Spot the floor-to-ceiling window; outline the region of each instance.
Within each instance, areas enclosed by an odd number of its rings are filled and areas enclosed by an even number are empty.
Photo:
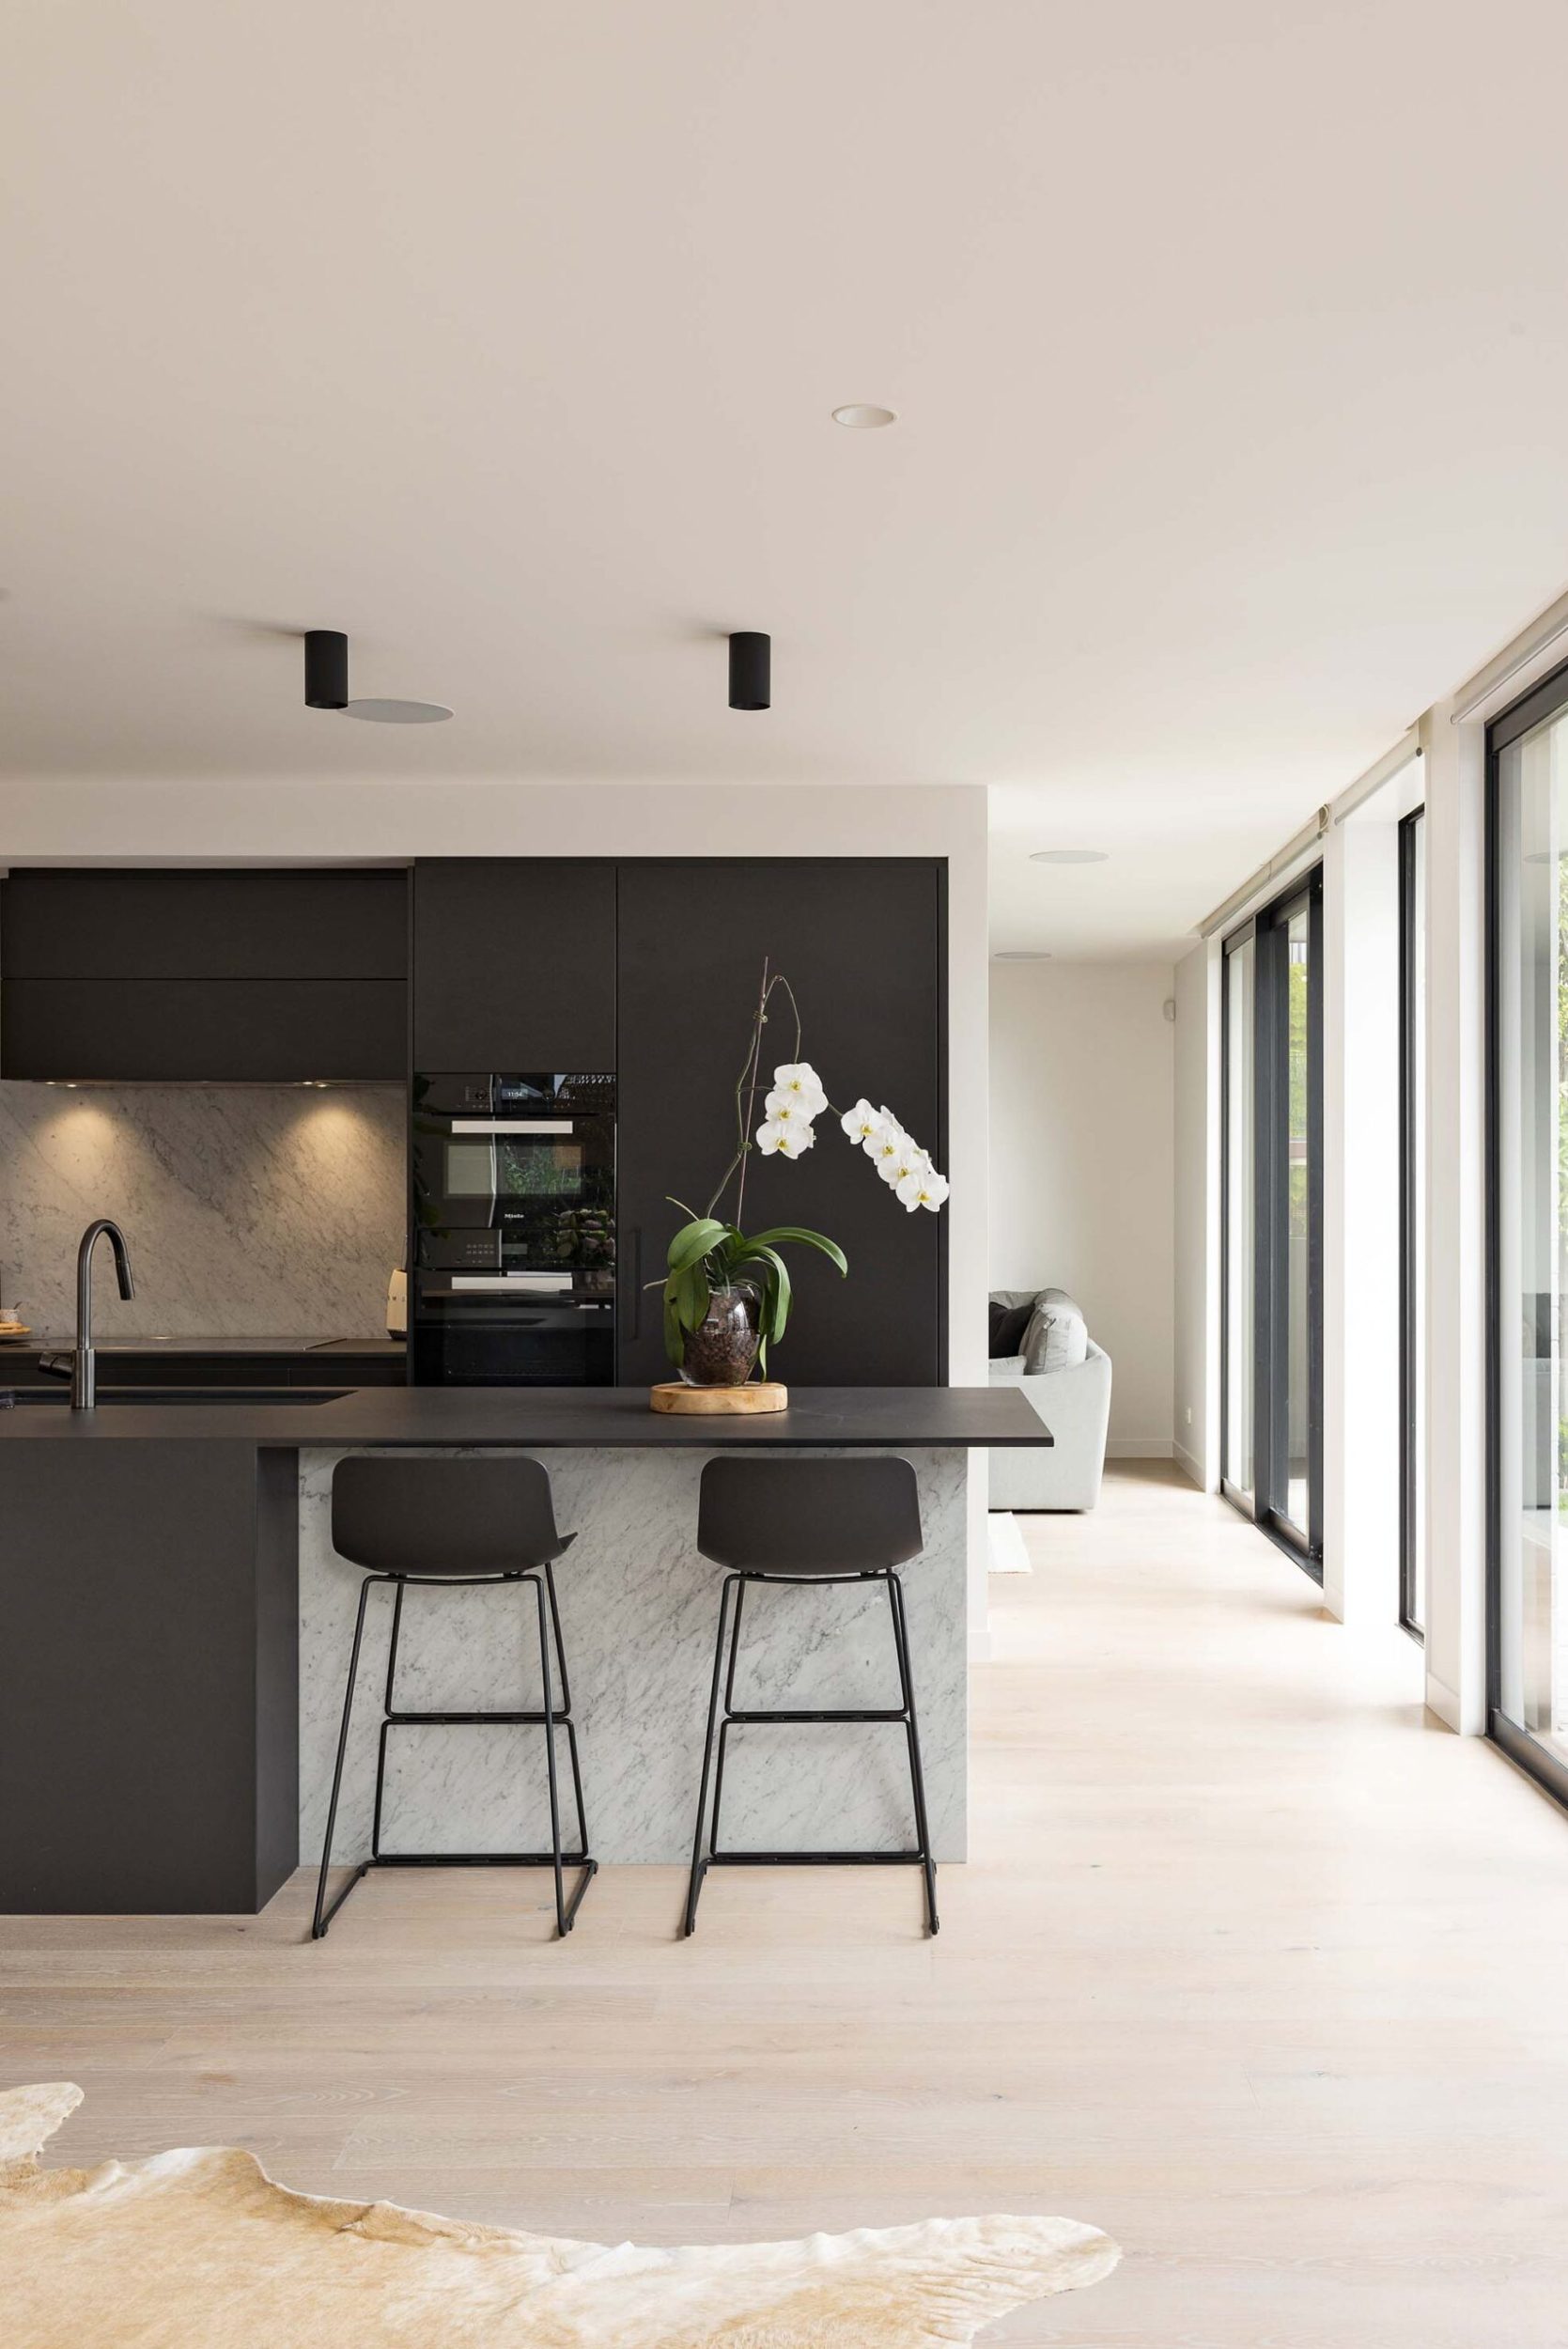
[[[1426,899],[1424,808],[1418,808],[1403,818],[1399,832],[1401,1300],[1401,1411],[1400,1621],[1418,1638],[1424,1637],[1426,1608],[1425,1469],[1425,1255],[1426,1223],[1425,1108],[1426,1058]]]
[[[1251,924],[1224,945],[1222,997],[1223,1190],[1222,1420],[1222,1481],[1227,1496],[1250,1511],[1253,1498],[1252,1417],[1254,1403],[1253,1312],[1254,1233],[1253,1163],[1254,1000],[1255,940]]]
[[[1494,1317],[1490,1371],[1492,1537],[1489,1565],[1489,1700],[1492,1734],[1527,1767],[1568,1801],[1568,1396],[1563,1392],[1568,1288],[1568,669],[1548,679],[1489,728],[1491,1225]]]
[[[1322,1408],[1322,1166],[1321,876],[1315,869],[1226,941],[1224,971],[1224,1475],[1227,1493],[1314,1574],[1321,1572]]]

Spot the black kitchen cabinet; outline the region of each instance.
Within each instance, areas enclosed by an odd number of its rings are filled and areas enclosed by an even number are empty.
[[[298,1865],[298,1455],[241,1441],[96,1440],[88,1476],[69,1442],[26,1443],[8,1463],[0,1552],[0,1904],[8,1913],[256,1913]]]
[[[840,1112],[863,1095],[888,1107],[945,1168],[945,865],[937,860],[784,859],[629,862],[620,866],[618,1150],[620,1381],[629,1384],[666,1378],[659,1294],[642,1285],[661,1274],[669,1237],[685,1217],[666,1193],[704,1209],[736,1145],[735,1085],[747,1045],[765,957],[794,985],[803,1022],[803,1049]],[[749,1158],[742,1228],[801,1223],[835,1238],[850,1260],[847,1279],[812,1251],[785,1250],[796,1295],[788,1333],[768,1369],[801,1385],[944,1384],[946,1214],[906,1210],[828,1112],[802,1159]],[[774,1066],[796,1058],[793,1016],[782,992],[773,996],[753,1129]],[[734,1219],[733,1185],[719,1211]]]
[[[0,1068],[7,1078],[113,1082],[292,1082],[317,1081],[402,1081],[407,1061],[407,999],[404,982],[379,980],[122,980],[8,979],[0,995]]]
[[[0,894],[0,972],[7,978],[63,980],[405,980],[408,956],[408,875],[405,868],[335,868],[283,869],[23,869],[11,873]]]
[[[403,869],[325,868],[307,870],[24,870],[0,885],[0,1073],[11,1078],[64,1081],[281,1082],[325,1080],[402,1081],[407,1068],[408,873]]]
[[[421,1072],[616,1069],[616,868],[608,861],[537,859],[421,861],[413,869],[413,1066]]]

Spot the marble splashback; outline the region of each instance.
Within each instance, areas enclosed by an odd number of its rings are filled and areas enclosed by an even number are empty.
[[[557,1524],[578,1537],[555,1570],[592,1850],[604,1862],[682,1862],[690,1858],[723,1573],[694,1548],[701,1455],[673,1451],[548,1453]],[[744,1726],[732,1732],[723,1791],[723,1842],[735,1848],[896,1848],[913,1840],[905,1733],[895,1725]],[[540,1728],[432,1726],[396,1727],[389,1735],[383,1841],[388,1851],[514,1850],[548,1844],[547,1778]],[[925,1548],[903,1570],[933,1845],[939,1860],[965,1858],[967,1787],[966,1453],[915,1453]],[[753,1588],[747,1596],[736,1702],[748,1710],[787,1705],[896,1706],[900,1695],[884,1585]],[[540,1705],[536,1599],[528,1585],[407,1590],[400,1631],[396,1703],[400,1710],[520,1710]],[[337,1556],[331,1544],[331,1481],[337,1452],[301,1453],[301,1860],[318,1863],[363,1572]],[[372,1592],[334,1851],[344,1863],[367,1855],[393,1595]],[[571,1822],[564,1738],[560,1747],[565,1826]]]
[[[122,1304],[106,1269],[100,1281],[100,1338],[240,1336],[384,1337],[387,1275],[403,1259],[405,1221],[404,1097],[400,1088],[194,1087],[151,1085],[70,1088],[0,1081],[0,1293],[39,1334],[69,1342],[74,1320],[74,1257],[81,1231],[95,1215],[110,1215],[123,1226],[132,1251],[137,1297]]]

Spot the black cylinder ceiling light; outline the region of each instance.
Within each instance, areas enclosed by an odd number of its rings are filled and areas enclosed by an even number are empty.
[[[740,710],[765,710],[770,708],[770,636],[764,632],[742,630],[729,634],[729,708]]]
[[[354,718],[379,723],[409,724],[437,723],[450,718],[453,713],[449,707],[430,702],[376,697],[350,700],[348,688],[349,641],[345,632],[328,630],[313,630],[304,631],[305,701],[310,708],[345,712]]]
[[[314,630],[305,631],[305,701],[309,708],[340,710],[348,706],[348,638],[344,632],[328,630]]]

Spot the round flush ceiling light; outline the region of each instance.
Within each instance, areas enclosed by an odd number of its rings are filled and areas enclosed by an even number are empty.
[[[1110,852],[1087,848],[1053,848],[1032,852],[1031,861],[1056,865],[1086,865],[1107,861]]]
[[[372,697],[351,699],[346,705],[346,714],[365,721],[398,724],[419,724],[442,722],[454,715],[451,708],[428,702]]]
[[[1018,962],[1030,962],[1052,958],[1050,950],[1028,949],[1013,949],[1009,950],[999,950],[992,958],[999,961]]]
[[[831,412],[833,421],[844,428],[858,430],[877,429],[891,426],[898,420],[896,412],[883,406],[862,403],[850,403],[835,408]]]

